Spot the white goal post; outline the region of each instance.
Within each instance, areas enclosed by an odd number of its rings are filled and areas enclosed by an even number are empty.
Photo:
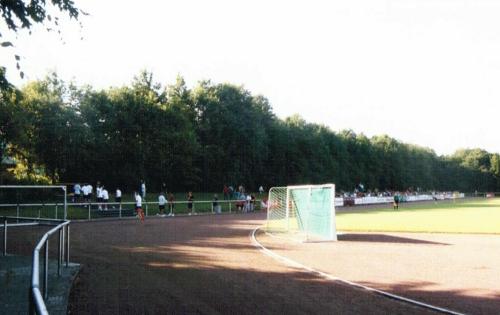
[[[324,184],[322,185],[307,185],[278,187],[274,187],[269,190],[269,196],[267,217],[266,230],[272,233],[282,233],[295,236],[303,240],[337,240],[335,213],[335,184]]]

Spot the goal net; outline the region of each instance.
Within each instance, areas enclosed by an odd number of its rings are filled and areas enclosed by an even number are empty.
[[[268,214],[266,228],[268,232],[275,233],[282,233],[303,240],[337,240],[335,217],[335,208],[334,204],[335,188],[334,184],[327,184],[323,185],[312,185],[298,186],[276,187],[271,188],[269,192]]]

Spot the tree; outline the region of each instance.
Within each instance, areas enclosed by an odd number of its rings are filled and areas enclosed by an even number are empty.
[[[73,0],[51,0],[49,5],[45,0],[32,0],[28,1],[22,0],[0,0],[0,12],[4,21],[7,26],[7,30],[17,34],[19,30],[24,29],[29,30],[30,34],[34,24],[49,24],[47,31],[59,28],[59,17],[49,14],[53,11],[68,15],[71,18],[78,20],[80,14],[87,14],[75,6]],[[8,98],[12,95],[13,87],[6,78],[6,68],[0,64],[0,104],[2,117],[14,121],[15,117],[6,114],[13,114],[15,110],[7,107],[16,105],[9,102]],[[0,162],[4,158],[6,152],[4,148],[14,139],[12,134],[1,130],[0,135]],[[6,33],[3,29],[0,33],[0,49],[8,49],[14,46],[13,42],[5,39]],[[20,66],[20,55],[14,54],[19,74],[23,79],[24,74]]]
[[[243,183],[249,187],[256,187],[258,179],[265,169],[265,160],[267,156],[267,139],[265,125],[270,123],[269,106],[265,99],[253,97],[249,92],[241,87],[228,84],[213,85],[208,81],[203,81],[192,92],[192,96],[196,126],[195,129],[200,149],[198,161],[198,165],[202,173],[203,189],[214,189],[219,190],[222,183],[229,183],[236,184]]]
[[[334,182],[338,191],[352,191],[361,181],[368,190],[404,190],[412,188],[471,191],[492,191],[500,188],[500,156],[479,149],[459,150],[451,156],[438,156],[430,149],[404,143],[385,135],[368,138],[349,129],[336,133],[324,126],[307,122],[298,115],[281,120],[274,115],[268,100],[261,96],[255,96],[240,86],[202,81],[193,90],[187,87],[182,77],[178,77],[174,84],[163,87],[155,82],[151,73],[143,71],[127,86],[105,90],[95,90],[91,87],[78,87],[62,81],[53,73],[44,79],[29,83],[21,90],[11,89],[2,91],[0,106],[0,149],[17,158],[20,166],[14,173],[18,180],[27,179],[33,182],[50,177],[52,181],[73,182],[91,182],[100,181],[110,188],[118,186],[124,189],[134,189],[141,178],[146,179],[151,190],[158,190],[164,182],[171,191],[192,190],[219,191],[224,183],[233,185],[243,183],[250,189],[265,186]]]
[[[49,4],[44,0],[32,0],[28,1],[22,0],[0,0],[0,12],[5,23],[8,29],[15,33],[22,29],[29,30],[30,34],[34,24],[48,24],[47,31],[57,30],[60,34],[59,25],[59,17],[51,14],[53,12],[59,12],[77,20],[81,14],[88,14],[77,8],[72,0],[51,0]],[[0,89],[4,88],[8,85],[8,81],[5,76],[5,69],[0,71]],[[15,45],[10,41],[1,41],[0,46],[5,49]],[[20,69],[19,62],[20,58],[17,54],[13,56],[17,62],[17,68]],[[22,79],[25,75],[21,70],[19,73]],[[5,32],[1,31],[0,36],[5,38]]]
[[[47,14],[47,5],[45,0],[32,0],[27,3],[27,1],[19,0],[0,0],[0,11],[9,29],[16,31],[20,28],[30,29],[34,23],[43,23],[47,20],[52,21],[51,15]],[[52,5],[57,8],[62,12],[67,14],[72,18],[77,19],[80,11],[74,6],[74,2],[71,0],[51,0]]]

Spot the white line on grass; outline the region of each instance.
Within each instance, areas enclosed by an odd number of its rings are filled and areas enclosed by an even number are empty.
[[[390,298],[436,311],[447,314],[460,315],[465,315],[461,313],[444,308],[432,305],[415,300],[407,298],[384,291],[339,278],[307,266],[295,261],[275,253],[268,249],[258,242],[255,236],[256,232],[261,228],[257,227],[249,234],[253,245],[258,248],[267,255],[291,267],[305,270],[311,273],[332,281],[336,281],[372,292]]]

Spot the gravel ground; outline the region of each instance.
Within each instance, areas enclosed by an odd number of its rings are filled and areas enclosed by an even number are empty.
[[[307,314],[426,314],[430,311],[340,283],[326,280],[313,274],[289,267],[265,255],[251,244],[250,233],[265,222],[265,214],[230,215],[163,218],[148,218],[144,224],[132,219],[85,222],[72,222],[71,227],[71,260],[83,265],[71,291],[68,312],[74,314]],[[359,233],[342,235],[339,242],[301,244],[271,237],[261,233],[257,239],[268,248],[279,254],[339,277],[454,310],[476,314],[497,314],[500,307],[500,291],[496,280],[500,278],[500,238],[496,236],[429,234]],[[23,253],[35,237],[24,231],[12,245]]]
[[[279,254],[302,264],[343,279],[437,306],[470,314],[499,314],[500,309],[500,237],[496,235],[432,234],[404,233],[351,233],[339,235],[339,242],[299,243],[259,232],[258,239],[261,244]]]

